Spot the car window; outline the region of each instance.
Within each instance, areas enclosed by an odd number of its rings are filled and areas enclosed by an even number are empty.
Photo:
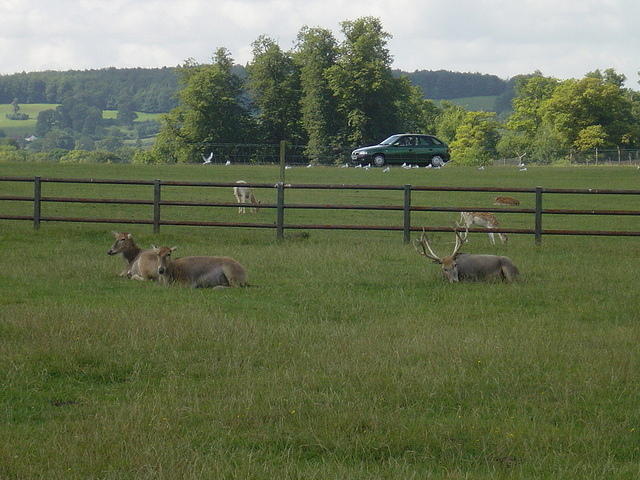
[[[424,146],[432,146],[433,144],[432,138],[430,137],[423,136],[419,137],[419,145]]]

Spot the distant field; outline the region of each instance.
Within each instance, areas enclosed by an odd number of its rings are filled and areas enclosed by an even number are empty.
[[[495,103],[497,96],[480,96],[476,97],[468,97],[446,100],[455,104],[463,107],[468,110],[473,111],[494,111]]]
[[[0,479],[296,479],[599,480],[640,478],[640,299],[636,282],[640,249],[637,238],[547,237],[536,247],[531,237],[512,235],[507,245],[490,246],[486,234],[474,234],[464,250],[470,253],[493,253],[510,256],[522,271],[520,282],[448,284],[439,277],[438,266],[419,257],[399,232],[311,231],[307,240],[291,236],[278,243],[272,229],[206,228],[164,226],[154,235],[150,225],[43,223],[36,232],[29,221],[0,221],[0,359]],[[637,189],[639,173],[635,168],[487,168],[450,167],[439,170],[296,168],[286,171],[287,182],[302,183],[612,188]],[[247,267],[252,288],[214,291],[140,283],[118,277],[123,261],[105,254],[112,242],[111,230],[131,231],[141,245],[177,245],[176,255],[230,255]],[[279,170],[271,166],[0,164],[0,175],[59,177],[274,182]],[[308,189],[286,193],[295,203],[398,205],[402,200],[402,191],[351,190],[338,192]],[[403,212],[286,210],[285,222],[399,224]],[[43,196],[150,199],[151,186],[43,184]],[[151,218],[149,205],[44,203],[42,215]],[[237,208],[162,206],[162,218],[274,222],[275,210],[263,208],[255,215],[238,216]],[[547,195],[546,208],[602,208],[638,210],[638,199],[631,195]],[[640,230],[638,217],[547,216],[543,226]],[[492,194],[415,192],[413,205],[491,205]],[[230,188],[179,187],[163,187],[163,200],[232,201]],[[413,213],[414,225],[453,224],[454,214]],[[1,212],[29,216],[33,208],[29,202],[0,201]],[[31,195],[32,184],[0,182],[0,195]],[[502,214],[504,226],[532,226],[532,215]],[[451,234],[435,234],[432,243],[438,252],[451,251]],[[272,203],[276,193],[271,187],[255,192],[260,200]],[[533,195],[521,195],[523,207],[533,206]]]
[[[30,119],[21,121],[7,119],[5,115],[13,112],[13,108],[11,104],[0,104],[0,130],[3,130],[8,137],[22,137],[34,134],[39,112],[44,110],[57,108],[58,104],[20,104],[20,112],[25,113],[30,115]],[[162,114],[137,112],[138,117],[136,121],[158,120]],[[115,119],[117,115],[117,110],[105,110],[103,113],[103,118],[108,119]]]

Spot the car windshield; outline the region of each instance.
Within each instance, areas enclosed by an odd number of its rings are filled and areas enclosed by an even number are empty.
[[[381,142],[380,141],[380,145],[391,145],[397,141],[401,136],[399,135],[394,135],[392,136],[391,136]]]

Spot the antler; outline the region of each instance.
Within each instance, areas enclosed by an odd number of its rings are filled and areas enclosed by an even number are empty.
[[[458,228],[455,228],[454,230],[456,237],[456,241],[453,252],[452,252],[451,256],[453,257],[457,254],[459,250],[466,241],[468,236],[468,227],[465,227],[465,230],[464,235],[460,235],[459,228],[462,228],[460,224],[456,222],[456,224]]]
[[[419,240],[414,241],[414,248],[416,249],[417,253],[430,259],[437,263],[442,263],[442,259],[435,254],[428,241],[424,227],[422,234]],[[422,249],[422,252],[418,249],[419,245]]]

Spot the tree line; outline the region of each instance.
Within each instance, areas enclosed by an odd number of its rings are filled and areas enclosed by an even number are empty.
[[[276,143],[281,140],[305,146],[305,153],[311,161],[343,161],[345,157],[335,158],[335,152],[354,147],[376,143],[389,135],[400,132],[432,132],[450,145],[454,161],[463,164],[484,164],[495,158],[528,154],[528,160],[550,162],[568,152],[610,147],[638,148],[640,139],[640,93],[624,88],[625,77],[612,69],[590,72],[582,79],[559,80],[536,72],[511,79],[498,98],[509,102],[513,111],[506,119],[499,118],[495,112],[473,112],[449,102],[436,102],[424,98],[423,91],[404,75],[394,75],[387,43],[390,37],[376,17],[364,17],[341,24],[344,40],[339,43],[328,29],[302,27],[293,50],[285,51],[271,38],[262,35],[253,44],[253,60],[246,66],[247,77],[242,79],[232,72],[233,60],[225,48],[218,48],[210,64],[198,64],[190,60],[178,69],[180,77],[179,105],[166,116],[153,149],[145,154],[145,162],[195,162],[216,143]],[[498,93],[499,82],[490,81]]]

